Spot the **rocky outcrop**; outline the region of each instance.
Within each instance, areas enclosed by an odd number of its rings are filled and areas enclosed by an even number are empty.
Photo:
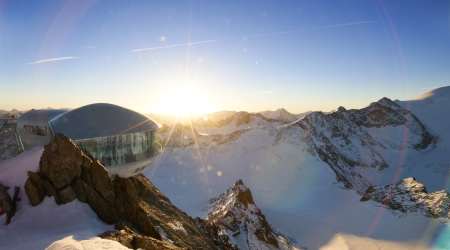
[[[36,173],[28,172],[28,178],[25,183],[24,187],[30,203],[31,205],[35,206],[41,203],[45,197],[47,193],[45,186],[40,174]],[[56,195],[55,189],[51,186],[53,188],[51,191],[55,192]],[[47,182],[46,185],[49,181],[45,181]]]
[[[416,212],[421,212],[427,216],[438,218],[444,218],[448,220],[450,217],[450,212],[449,208],[450,202],[450,196],[445,190],[438,191],[428,194],[424,185],[420,183],[413,177],[409,177],[398,182],[397,183],[381,187],[369,187],[366,191],[361,199],[363,201],[373,200],[380,203],[395,212],[395,211],[403,213]]]
[[[211,199],[211,207],[205,220],[207,226],[215,230],[219,230],[226,234],[230,237],[237,234],[237,230],[240,230],[240,233],[245,235],[247,245],[248,249],[256,249],[260,250],[265,249],[279,249],[280,247],[277,239],[278,235],[274,232],[264,216],[255,204],[250,190],[244,184],[242,180],[238,180],[234,185],[216,199]]]
[[[54,197],[57,204],[64,204],[72,201],[77,198],[81,201],[87,203],[102,221],[108,224],[114,224],[121,220],[137,230],[140,234],[161,240],[161,237],[138,203],[136,197],[133,184],[129,180],[118,177],[115,178],[115,188],[107,170],[100,162],[96,161],[83,153],[68,137],[63,134],[56,134],[53,140],[47,145],[45,145],[40,164],[40,171],[37,173],[29,173],[29,177],[25,183],[25,190],[29,200],[30,204],[36,206],[41,203],[46,195]],[[123,194],[122,190],[127,190],[129,193]],[[136,208],[132,210],[128,210],[129,207]],[[132,197],[128,199],[128,195]]]
[[[114,224],[117,231],[104,233],[102,238],[116,240],[128,247],[136,249],[140,248],[147,249],[216,249],[211,241],[196,225],[194,221],[183,212],[177,208],[146,178],[141,174],[128,178],[115,177],[111,179],[107,170],[101,163],[93,159],[89,154],[85,154],[66,136],[62,134],[56,134],[53,140],[45,147],[41,158],[40,171],[36,173],[30,173],[25,185],[26,192],[31,205],[38,205],[46,195],[54,197],[57,204],[64,204],[73,200],[77,199],[88,204],[101,220],[109,224]],[[64,173],[63,169],[67,169],[67,173]]]
[[[151,183],[146,177],[141,174],[129,178],[135,187],[138,195],[138,199],[143,210],[147,215],[151,222],[158,230],[164,240],[178,247],[185,247],[191,249],[217,249],[210,239],[200,230],[192,219],[184,212],[173,205],[168,198]]]
[[[79,177],[81,173],[81,166],[83,163],[83,154],[78,147],[74,147],[74,143],[67,137],[60,134],[55,136],[53,140],[49,144],[44,147],[45,149],[41,157],[40,166],[40,171],[53,185],[56,189],[60,190],[70,185],[75,177]]]
[[[212,240],[214,244],[218,249],[225,250],[237,250],[239,249],[237,245],[232,243],[231,244],[230,236],[222,231],[224,231],[224,230],[222,225],[213,223],[207,224],[205,220],[201,218],[197,217],[194,220],[196,224],[202,231],[204,233]]]

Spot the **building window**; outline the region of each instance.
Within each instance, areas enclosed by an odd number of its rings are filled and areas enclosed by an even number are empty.
[[[30,125],[24,125],[24,129],[34,134],[34,126]]]
[[[88,152],[96,159],[106,166],[110,166],[128,163],[142,160],[153,156],[160,153],[161,149],[161,136],[154,130],[150,131],[145,131],[134,133],[112,136],[87,139],[78,140],[74,140],[78,147],[84,151]]]
[[[51,131],[50,127],[46,126],[38,126],[28,125],[24,125],[24,129],[36,135],[43,136],[51,136]]]

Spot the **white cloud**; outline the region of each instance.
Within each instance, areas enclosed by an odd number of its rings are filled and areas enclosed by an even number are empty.
[[[358,22],[348,23],[333,25],[307,29],[290,31],[285,31],[270,33],[259,34],[247,36],[250,37],[257,37],[266,36],[277,35],[295,33],[307,31],[317,30],[333,28],[348,26],[360,25],[364,24],[375,23],[379,23],[382,21],[361,21],[363,22]]]
[[[27,63],[23,65],[28,65],[44,63],[49,62],[64,60],[77,59],[81,57],[60,57],[58,58],[53,58],[41,60],[30,63]]]

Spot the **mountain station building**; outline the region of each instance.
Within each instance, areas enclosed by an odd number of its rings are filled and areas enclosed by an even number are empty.
[[[100,161],[108,170],[111,176],[129,177],[140,173],[149,167],[157,158],[161,151],[161,136],[155,132],[160,126],[154,120],[134,111],[116,105],[104,103],[97,103],[88,105],[72,110],[32,110],[21,115],[17,122],[17,129],[21,139],[31,146],[43,146],[49,143],[56,133],[62,133],[68,136],[82,150],[91,154],[95,159]]]

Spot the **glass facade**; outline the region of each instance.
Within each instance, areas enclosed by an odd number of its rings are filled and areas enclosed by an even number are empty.
[[[45,136],[46,136],[50,137],[52,134],[52,132],[49,126],[39,126],[27,125],[23,125],[24,129],[36,135]]]
[[[74,140],[78,147],[84,151],[89,152],[93,157],[101,162],[105,166],[111,166],[133,162],[149,158],[160,153],[161,151],[161,136],[154,130],[150,131],[145,131],[134,133],[112,136],[111,136],[78,140]]]

